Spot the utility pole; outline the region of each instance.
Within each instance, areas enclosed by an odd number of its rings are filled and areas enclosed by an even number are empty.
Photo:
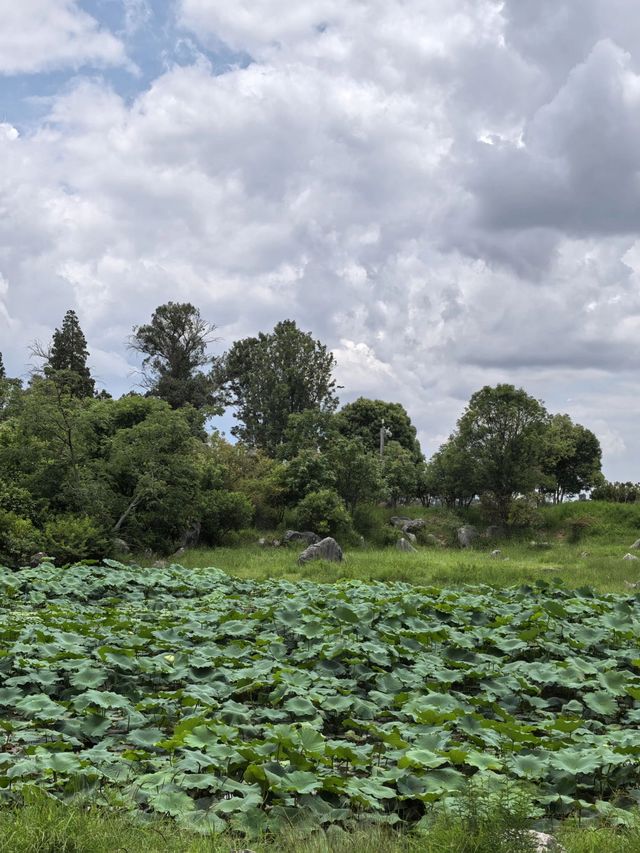
[[[392,437],[392,432],[384,425],[384,418],[381,423],[380,434],[380,457],[382,460],[384,453],[385,439]]]

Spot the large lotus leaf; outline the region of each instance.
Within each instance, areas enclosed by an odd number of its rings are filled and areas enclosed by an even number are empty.
[[[67,712],[66,708],[58,703],[53,701],[45,694],[36,694],[19,700],[14,704],[15,709],[25,716],[45,720],[56,720],[64,717]]]
[[[583,696],[583,702],[594,712],[602,716],[609,717],[617,715],[619,709],[617,703],[610,693],[605,691],[597,691],[599,692],[589,693]]]

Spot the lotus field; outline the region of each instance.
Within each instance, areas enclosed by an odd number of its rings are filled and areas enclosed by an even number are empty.
[[[102,566],[0,570],[2,597],[0,633],[0,792],[4,801],[18,800],[33,785],[65,799],[80,792],[147,812],[174,816],[183,825],[204,830],[232,828],[251,836],[302,821],[346,827],[367,820],[409,827],[427,819],[433,806],[456,795],[472,776],[492,788],[509,779],[530,787],[541,814],[560,817],[573,812],[624,823],[640,787],[640,595],[604,595],[544,585],[498,590],[487,587],[445,589],[350,581],[330,585],[281,581],[258,582],[234,579],[217,570],[143,569],[106,560]]]

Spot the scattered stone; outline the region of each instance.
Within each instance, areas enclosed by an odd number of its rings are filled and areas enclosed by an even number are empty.
[[[30,565],[34,568],[38,567],[42,562],[48,559],[48,555],[44,552],[41,551],[36,553],[31,557],[30,561]]]
[[[431,545],[438,546],[444,544],[433,534],[426,534],[423,539],[424,543]]]
[[[589,557],[591,555],[590,552],[586,551],[582,551],[580,557],[582,558],[580,559],[585,559]]]
[[[308,546],[320,542],[321,537],[310,531],[303,531],[287,530],[284,535],[283,540],[285,544],[294,543],[303,543]]]
[[[502,553],[500,549],[496,549],[491,552],[491,557],[496,558],[500,557]]]
[[[313,560],[325,560],[335,562],[341,562],[343,558],[343,551],[336,541],[331,537],[327,537],[318,542],[308,546],[299,556],[297,561],[299,565],[306,563]]]
[[[397,541],[396,546],[395,546],[397,550],[405,552],[411,552],[415,553],[417,550],[406,538],[402,538]]]
[[[635,583],[630,582],[625,580],[624,583],[627,587],[634,589],[640,588],[640,583],[637,582]]]
[[[416,535],[410,532],[405,532],[405,538],[411,542],[413,544],[417,543],[417,539]]]
[[[113,550],[116,555],[126,555],[130,553],[130,548],[127,542],[120,538],[115,538],[113,541]]]
[[[403,532],[408,533],[415,533],[422,529],[426,526],[427,522],[423,518],[418,518],[406,522],[402,527]]]
[[[186,548],[182,545],[172,556],[175,558],[179,558],[183,556],[186,552]]]
[[[411,522],[412,520],[411,518],[402,516],[396,517],[395,516],[390,518],[389,523],[398,528],[403,529],[406,524]]]
[[[533,830],[529,830],[529,834],[536,845],[535,853],[565,853],[564,849],[557,841],[554,837],[546,833]]]
[[[478,532],[476,528],[470,525],[465,525],[458,529],[457,534],[458,541],[461,547],[466,548],[471,546],[478,537]]]
[[[535,541],[531,541],[529,544],[530,547],[535,549],[542,550],[550,549],[553,546],[549,542],[541,541],[542,542]]]
[[[156,561],[152,564],[152,568],[155,568],[159,569],[163,568],[167,568],[168,564],[168,560],[161,559]]]
[[[261,547],[266,547],[267,543],[267,541],[265,537],[262,537],[258,539],[258,543],[257,544]]]
[[[636,561],[640,559],[635,555],[633,555],[629,553],[627,553],[623,558],[623,560],[630,561]]]
[[[264,548],[269,547],[279,547],[281,543],[279,539],[269,539],[265,537],[261,537],[258,541],[259,546]]]
[[[182,537],[181,544],[182,549],[185,549],[197,546],[200,538],[201,528],[201,522],[199,521],[194,522],[192,526],[186,530]]]
[[[631,550],[636,549],[640,549],[640,539],[639,539],[635,541],[630,547]]]

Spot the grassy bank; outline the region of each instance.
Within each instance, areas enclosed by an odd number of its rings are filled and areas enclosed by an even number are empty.
[[[427,519],[427,528],[448,544],[442,547],[419,545],[416,553],[401,553],[393,547],[345,546],[345,561],[340,565],[318,562],[297,566],[298,547],[263,548],[257,545],[258,532],[245,533],[238,545],[207,549],[191,549],[178,560],[187,568],[214,566],[240,578],[264,580],[268,578],[333,582],[343,578],[367,581],[399,581],[425,585],[444,586],[481,583],[499,586],[560,580],[568,587],[590,586],[602,592],[629,592],[627,584],[640,581],[640,561],[625,561],[623,557],[640,535],[640,506],[585,502],[548,507],[541,511],[538,526],[489,541],[481,537],[473,548],[463,550],[454,544],[456,527],[466,521],[474,521],[482,531],[477,515],[472,512],[463,518],[441,510],[426,510],[420,507],[398,510],[379,510],[375,519],[379,528],[389,527],[388,516],[398,512]],[[531,541],[547,543],[548,547],[533,546]],[[499,555],[491,556],[494,549],[501,551]]]

